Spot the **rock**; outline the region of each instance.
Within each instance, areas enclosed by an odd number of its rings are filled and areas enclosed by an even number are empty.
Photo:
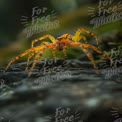
[[[96,74],[95,70],[92,68],[92,64],[84,61],[74,60],[67,60],[65,61],[58,58],[57,62],[49,63],[45,63],[45,67],[48,67],[49,72],[44,73],[44,61],[39,62],[36,66],[33,72],[31,77],[28,77],[28,72],[24,70],[27,62],[22,63],[14,64],[9,68],[5,74],[2,74],[3,68],[0,71],[0,80],[2,83],[0,89],[0,113],[1,121],[5,121],[24,122],[42,122],[46,121],[53,122],[61,120],[67,122],[65,121],[82,122],[110,122],[117,121],[117,119],[121,119],[120,109],[122,108],[122,99],[121,95],[122,91],[121,80],[120,78],[122,78],[121,73],[111,77],[105,80],[105,74],[100,73]],[[118,118],[114,117],[118,111]],[[55,67],[59,67],[54,70],[51,69]],[[32,63],[31,61],[29,67],[31,67]],[[50,62],[53,60],[47,60]],[[115,111],[116,113],[111,113]],[[118,79],[115,78],[118,77]]]

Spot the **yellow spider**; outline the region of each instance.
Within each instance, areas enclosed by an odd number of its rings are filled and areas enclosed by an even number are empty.
[[[26,70],[28,69],[28,65],[31,58],[36,54],[37,54],[33,62],[32,66],[28,75],[28,77],[30,77],[34,68],[36,64],[39,60],[40,58],[47,49],[52,49],[52,54],[55,59],[56,57],[55,53],[56,49],[60,51],[63,51],[65,59],[66,57],[67,59],[66,48],[69,47],[77,47],[82,49],[85,54],[86,52],[86,54],[91,61],[93,65],[94,68],[97,69],[97,67],[95,63],[94,58],[92,55],[87,49],[92,49],[96,52],[101,55],[105,58],[110,60],[110,57],[103,53],[96,47],[92,45],[88,44],[87,40],[85,36],[81,35],[82,32],[86,32],[86,33],[91,35],[92,36],[96,39],[97,44],[98,46],[98,41],[97,36],[93,33],[85,29],[81,28],[77,30],[74,36],[73,36],[69,34],[65,34],[61,36],[56,39],[51,35],[45,35],[33,41],[32,40],[32,45],[31,49],[29,49],[23,53],[18,56],[17,56],[10,61],[5,70],[6,71],[11,64],[22,57],[30,53],[29,58],[28,56]],[[35,43],[44,39],[46,38],[49,38],[52,42],[53,43],[47,42],[43,42],[38,46],[34,47],[34,43]],[[80,40],[81,40],[83,39],[85,43],[81,43]]]

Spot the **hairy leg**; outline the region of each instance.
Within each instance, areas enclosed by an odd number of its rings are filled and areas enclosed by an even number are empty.
[[[99,74],[99,71],[97,66],[96,65],[95,60],[93,56],[87,49],[81,48],[87,56],[91,61],[95,70],[96,74]]]
[[[31,53],[28,58],[27,60],[27,64],[25,70],[28,70],[28,67],[30,59],[35,55],[35,53]]]
[[[57,40],[51,35],[45,35],[41,37],[32,41],[32,49],[34,47],[34,43],[35,43],[44,39],[49,38],[54,44]]]
[[[97,67],[95,63],[94,59],[92,55],[87,49],[91,48],[92,49],[96,52],[101,55],[105,58],[111,60],[111,58],[102,52],[97,48],[94,46],[87,44],[81,44],[77,42],[74,42],[70,44],[70,46],[77,47],[81,48],[86,54],[93,64],[94,68],[97,69]],[[95,72],[98,74],[98,71]]]
[[[90,35],[94,37],[96,41],[98,47],[98,40],[96,34],[93,33],[83,28],[81,28],[77,30],[73,38],[73,40],[77,42],[80,41],[80,37],[81,39],[80,34],[83,32],[85,32]],[[87,42],[86,40],[85,42]]]
[[[12,63],[24,56],[33,51],[30,49],[26,51],[18,56],[17,56],[11,60],[7,66],[4,71],[5,72]]]
[[[93,65],[94,68],[97,69],[97,67],[95,63],[95,61],[93,56],[88,50],[81,47],[81,48],[83,51],[88,57],[91,61]]]
[[[87,44],[82,44],[83,47],[87,49],[89,48],[94,50],[96,52],[101,55],[105,58],[111,60],[111,58],[107,55],[102,52],[97,48],[94,46]]]
[[[62,36],[58,37],[58,39],[63,38],[71,40],[72,39],[72,35],[68,34],[63,34]]]
[[[65,59],[67,59],[67,56],[66,49],[68,47],[64,46],[63,51]]]
[[[30,77],[35,66],[44,52],[44,50],[42,51],[36,56],[34,60],[31,68],[29,72],[28,77]]]
[[[88,43],[86,37],[81,35],[81,39],[79,40],[83,39],[86,44]]]
[[[52,48],[52,50],[55,46],[53,45],[55,44],[47,45],[46,44],[42,46],[44,47],[40,50],[38,49],[39,54],[36,56],[33,62],[32,66],[28,75],[28,77],[30,77],[35,66],[39,60],[41,56],[42,56],[46,49],[48,49]],[[39,53],[39,51],[40,51],[40,52]]]

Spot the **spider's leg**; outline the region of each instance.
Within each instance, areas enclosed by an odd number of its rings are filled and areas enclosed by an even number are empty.
[[[35,58],[31,68],[29,72],[28,77],[30,77],[35,66],[37,62],[38,62],[44,51],[41,51]]]
[[[44,48],[43,46],[43,48],[35,58],[29,73],[28,76],[29,77],[30,77],[34,68],[36,64],[39,60],[42,55],[47,48],[54,48],[54,45],[50,45],[46,46],[46,44]]]
[[[98,47],[98,39],[96,35],[95,33],[94,35],[94,33],[87,30],[83,28],[81,28],[77,30],[73,38],[73,40],[77,42],[80,41],[81,38],[80,35],[82,32],[85,32],[90,35],[94,37],[96,41]],[[86,42],[88,41],[83,40]],[[83,36],[83,38],[84,38],[84,37]]]
[[[30,49],[26,51],[18,56],[17,56],[11,60],[7,66],[4,71],[5,72],[12,63],[24,56],[33,51]]]
[[[82,48],[82,49],[87,55],[92,62],[95,69],[97,69],[96,65],[94,61],[94,59],[90,52],[89,53],[86,49],[92,48],[90,49],[92,49],[96,52],[101,55],[105,58],[111,60],[111,58],[102,52],[97,48],[94,46],[87,44],[82,44],[74,42],[73,42],[69,45],[71,46],[78,47]],[[98,71],[97,72],[98,74]]]
[[[81,40],[82,38],[86,44],[88,43],[86,37],[85,36],[81,36]]]
[[[33,57],[35,53],[31,53],[28,58],[27,60],[27,64],[25,69],[27,72],[28,68],[29,62],[32,57]]]
[[[90,48],[94,50],[96,52],[101,55],[105,58],[111,60],[111,58],[107,55],[102,52],[97,48],[94,46],[87,44],[82,44],[83,47],[87,49]]]
[[[86,44],[88,44],[86,37],[82,35],[79,35],[77,38],[77,42],[83,39]]]
[[[30,60],[34,55],[34,53],[35,55],[37,51],[38,52],[39,49],[38,48],[36,52],[36,50],[33,50],[33,53],[29,55],[28,60],[27,58],[27,63],[25,71],[26,70],[28,69],[28,65]],[[41,45],[42,47],[47,45],[51,43],[48,42],[45,42],[41,43]],[[39,47],[40,47],[40,46],[39,45]],[[37,48],[37,47],[36,46],[36,48]]]
[[[34,43],[35,43],[42,40],[46,38],[49,38],[54,44],[57,40],[51,35],[45,35],[41,37],[32,41],[32,47],[34,47]]]
[[[58,37],[58,39],[63,38],[71,40],[73,36],[69,34],[63,34],[62,36]]]
[[[99,73],[98,67],[97,67],[93,56],[88,50],[81,47],[84,53],[86,53],[86,54],[91,61],[95,70],[95,71],[98,75]]]
[[[67,59],[67,56],[66,49],[68,47],[64,46],[63,51],[65,59]]]
[[[94,68],[97,69],[97,67],[93,56],[88,50],[81,47],[84,53],[86,53],[86,54],[91,61],[93,65]]]

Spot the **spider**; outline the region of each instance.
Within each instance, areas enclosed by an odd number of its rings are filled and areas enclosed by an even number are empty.
[[[25,69],[26,71],[28,68],[29,62],[32,57],[36,54],[38,55],[36,55],[31,68],[28,74],[28,76],[29,78],[32,74],[32,72],[35,66],[39,60],[40,58],[47,49],[52,49],[52,54],[53,58],[56,58],[56,54],[55,52],[56,50],[63,51],[64,56],[67,60],[67,55],[66,51],[67,47],[77,47],[82,49],[83,51],[91,61],[93,65],[94,68],[97,69],[93,55],[88,51],[88,49],[92,49],[96,52],[101,55],[105,58],[110,60],[110,57],[105,54],[99,50],[99,47],[95,47],[95,46],[88,44],[87,40],[85,36],[81,35],[82,32],[84,32],[94,37],[96,41],[96,42],[98,46],[98,41],[97,36],[93,33],[83,28],[79,28],[76,32],[74,36],[73,36],[69,34],[63,34],[62,36],[55,38],[51,35],[48,35],[48,34],[41,37],[32,41],[31,48],[27,50],[23,53],[18,56],[17,56],[10,61],[5,69],[4,73],[7,70],[11,64],[22,57],[28,54],[29,54],[27,61],[27,65]],[[35,43],[44,39],[45,39],[48,38],[52,41],[50,42],[43,42],[38,46],[34,46]],[[82,41],[81,40],[85,42],[83,43],[79,42]]]

